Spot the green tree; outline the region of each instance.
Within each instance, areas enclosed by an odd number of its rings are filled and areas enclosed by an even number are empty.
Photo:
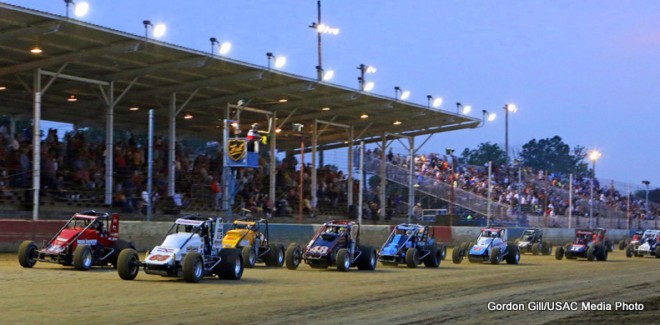
[[[460,162],[472,165],[477,165],[481,166],[485,164],[489,161],[493,161],[493,165],[499,165],[504,164],[505,158],[505,153],[503,149],[498,146],[500,145],[489,143],[491,142],[480,143],[477,149],[471,149],[465,148],[461,154]]]
[[[539,140],[533,139],[524,145],[520,153],[519,158],[523,166],[530,167],[535,170],[546,170],[550,172],[555,172],[568,174],[571,173],[578,175],[584,175],[589,171],[588,164],[584,160],[587,154],[584,147],[578,146],[571,150],[569,145],[565,144],[559,135],[554,137]]]

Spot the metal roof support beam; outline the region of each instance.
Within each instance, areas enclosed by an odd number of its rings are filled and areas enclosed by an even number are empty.
[[[142,98],[155,96],[164,94],[168,94],[172,92],[180,92],[184,90],[206,87],[210,85],[238,80],[248,80],[252,77],[258,75],[258,71],[251,71],[247,72],[212,78],[208,78],[187,82],[181,82],[167,86],[155,88],[153,89],[133,94],[133,98]]]
[[[71,75],[63,74],[61,72],[66,66],[69,63],[65,63],[57,72],[53,72],[45,70],[42,70],[42,75],[53,76],[54,78],[58,78],[70,80],[77,81],[85,83],[108,86],[110,82],[97,80],[89,78],[80,77]]]
[[[238,93],[227,96],[213,98],[197,103],[199,105],[209,105],[227,103],[235,102],[241,99],[257,97],[270,95],[290,91],[302,91],[309,90],[310,83],[306,81],[302,82],[298,82],[286,85],[273,87],[272,88],[258,89],[252,91],[248,91],[243,93]]]
[[[9,30],[3,31],[0,35],[0,41],[9,40],[15,40],[24,37],[34,36],[36,34],[48,34],[59,31],[61,28],[61,22],[56,22],[49,21],[45,23],[41,23],[27,26],[22,26]]]
[[[176,104],[176,92],[172,92],[170,95],[169,109],[168,132],[168,171],[169,169],[168,178],[168,188],[167,192],[168,196],[173,196],[175,193],[175,180],[176,172],[175,151],[176,129],[176,116],[182,111],[198,92],[197,88],[178,108]]]
[[[63,76],[61,73],[65,68],[68,64],[69,63],[66,63],[60,67],[56,73],[49,72],[47,71],[41,70],[40,74],[43,75],[48,75],[52,76],[51,78],[45,86],[41,89],[42,95],[44,94],[57,78]]]
[[[269,125],[271,125],[274,127],[269,127],[270,143],[270,152],[269,159],[270,157],[269,170],[269,200],[271,200],[274,206],[277,199],[276,198],[276,148],[277,134],[276,129],[274,126],[276,122],[277,118],[277,112],[273,112],[273,115],[271,116]],[[273,213],[272,209],[270,213]]]
[[[349,140],[352,144],[352,127],[348,125],[327,121],[315,119],[313,126],[312,139],[312,162],[311,185],[311,191],[312,202],[318,202],[316,191],[317,187],[317,166],[316,162],[318,142],[318,138],[321,132],[319,132],[318,128],[318,124],[323,124],[327,127],[329,126],[333,126],[350,130],[349,136]],[[348,190],[350,194],[348,198],[348,206],[352,205],[352,169],[351,171],[352,162],[349,158],[349,186]],[[349,157],[352,157],[351,151],[353,150],[349,142]],[[302,155],[302,148],[301,153]]]
[[[36,221],[39,219],[40,195],[39,196],[40,184],[40,161],[41,155],[40,142],[41,144],[40,133],[41,107],[41,71],[37,68],[34,72],[34,83],[33,87],[34,93],[34,110],[33,133],[33,160],[32,183],[33,207],[33,220]]]
[[[348,138],[348,142],[349,142],[347,147],[348,151],[348,183],[347,196],[348,194],[347,201],[347,212],[352,210],[349,208],[353,206],[353,159],[354,131],[352,126],[350,126],[348,132],[349,133]]]
[[[114,81],[107,83],[108,90],[106,91],[103,84],[99,83],[93,83],[98,85],[101,94],[106,104],[106,122],[105,126],[106,132],[106,137],[105,141],[106,147],[106,157],[105,162],[106,166],[105,171],[105,190],[104,203],[108,206],[112,204],[113,185],[114,161],[114,145],[113,141],[114,135],[114,111],[116,106],[120,101],[128,92],[136,82],[138,78],[136,76],[115,100],[114,94]],[[84,81],[85,77],[78,81]]]
[[[106,54],[114,52],[120,52],[131,46],[135,45],[136,41],[131,40],[129,41],[122,41],[110,46],[100,46],[89,49],[85,49],[72,53],[68,53],[63,55],[51,57],[46,59],[27,62],[0,68],[0,76],[18,73],[23,71],[27,71],[39,68],[80,60],[92,56],[100,54]]]
[[[99,87],[106,103],[106,122],[105,126],[106,132],[105,145],[106,143],[105,172],[105,190],[104,203],[109,206],[112,204],[113,184],[114,149],[113,145],[114,129],[114,108],[116,103],[114,99],[114,82],[110,82],[107,94],[104,91],[103,86],[99,85]]]

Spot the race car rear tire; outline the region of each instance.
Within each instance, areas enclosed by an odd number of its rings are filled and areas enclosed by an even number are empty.
[[[439,248],[441,252],[441,260],[445,260],[447,255],[447,249],[446,245],[440,243]]]
[[[118,257],[117,262],[117,272],[121,279],[126,280],[131,280],[135,279],[139,271],[139,257],[137,252],[133,249],[126,249],[121,251]]]
[[[534,243],[531,248],[532,254],[535,255],[539,255],[540,248],[539,247],[539,243]]]
[[[93,263],[93,256],[91,247],[88,245],[78,245],[74,251],[73,258],[73,264],[76,270],[86,271],[90,269]]]
[[[284,264],[285,254],[285,250],[283,245],[279,244],[280,245],[274,244],[269,244],[269,248],[270,250],[267,257],[265,261],[266,266],[273,267],[282,267]]]
[[[615,246],[613,242],[609,240],[606,240],[604,243],[605,247],[608,252],[613,252],[615,248]]]
[[[375,270],[377,262],[377,255],[375,249],[369,246],[360,246],[361,255],[358,259],[357,264],[358,270]]]
[[[655,252],[655,256],[656,258],[660,258],[660,244],[656,244]]]
[[[596,249],[595,246],[590,246],[592,247],[589,247],[586,254],[588,262],[589,261],[593,261],[595,258],[596,253]]]
[[[607,261],[609,251],[606,247],[601,244],[598,244],[596,248],[596,260],[601,261]]]
[[[213,272],[221,279],[234,280],[240,280],[244,271],[244,265],[242,255],[240,249],[230,248],[226,248],[221,250],[219,255],[221,259],[221,261],[216,267]]]
[[[290,270],[296,270],[300,264],[300,263],[302,259],[302,252],[301,248],[297,244],[293,243],[291,244],[290,244],[286,251],[285,256],[285,261],[286,267]]]
[[[459,247],[454,247],[452,254],[452,262],[455,264],[460,264],[462,261],[465,255],[463,250]]]
[[[405,259],[407,267],[412,268],[416,268],[419,264],[419,252],[416,248],[412,247],[414,248],[410,248],[406,251],[406,255]]]
[[[345,272],[349,271],[351,263],[351,257],[347,249],[343,248],[338,250],[336,258],[336,266],[338,271]]]
[[[627,248],[626,241],[624,240],[620,240],[618,244],[619,248],[619,250],[623,250]]]
[[[543,246],[542,253],[544,255],[551,255],[552,253],[552,244],[548,242],[543,242]]]
[[[242,256],[244,263],[244,267],[248,268],[252,268],[256,265],[257,257],[254,246],[249,245],[242,248]]]
[[[520,264],[520,256],[521,254],[518,246],[513,244],[509,244],[507,248],[508,249],[508,253],[505,259],[507,264]]]
[[[128,242],[124,240],[120,239],[118,239],[111,246],[114,251],[113,252],[110,258],[110,262],[109,262],[116,270],[117,266],[117,263],[119,255],[120,254],[122,250],[127,249],[136,249],[135,248],[132,242]]]
[[[429,254],[425,257],[424,262],[423,260],[425,266],[431,268],[436,268],[440,266],[442,258],[442,255],[441,248],[437,247],[436,245],[432,245]]]
[[[491,250],[491,255],[489,256],[489,260],[491,264],[500,264],[501,260],[500,257],[501,251],[499,247],[496,247]]]
[[[197,283],[201,281],[204,273],[204,269],[203,262],[202,258],[200,254],[196,252],[190,252],[184,257],[183,266],[183,277],[186,282],[193,283]]]
[[[633,245],[627,245],[625,249],[625,253],[626,257],[630,258],[633,257],[633,253],[634,247]]]
[[[564,247],[560,247],[562,246],[555,248],[555,256],[556,260],[562,260],[564,256]]]
[[[37,245],[32,241],[26,240],[21,243],[18,250],[18,257],[19,263],[22,267],[27,268],[32,268],[36,264],[38,255],[37,251],[38,249]]]

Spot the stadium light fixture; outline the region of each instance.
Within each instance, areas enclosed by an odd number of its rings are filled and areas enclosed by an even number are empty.
[[[370,91],[374,88],[374,83],[372,82],[366,82],[365,78],[365,74],[371,74],[376,72],[376,68],[372,66],[369,66],[364,64],[360,64],[357,68],[360,72],[360,76],[358,78],[359,83],[359,87],[361,91]]]
[[[145,29],[145,38],[149,39],[148,34],[148,29],[150,25],[153,29],[152,33],[154,38],[159,38],[165,35],[167,28],[166,24],[160,23],[154,25],[150,20],[143,20],[143,24]]]
[[[510,104],[506,104],[503,108],[505,111],[505,166],[508,167],[509,163],[508,158],[509,150],[508,129],[508,120],[509,112],[517,112],[517,106],[514,104],[508,103]]]
[[[220,44],[216,37],[212,37],[210,38],[211,46],[211,54],[214,55],[215,53],[215,49],[216,45],[220,45],[218,47],[218,54],[221,55],[225,55],[229,53],[231,49],[232,44],[229,42],[224,42]]]
[[[370,116],[368,114],[364,113],[359,117],[362,119],[366,119]]]
[[[283,67],[286,63],[286,57],[282,56],[275,56],[272,52],[268,52],[266,53],[268,60],[268,69],[271,69],[271,60],[274,60],[274,67],[279,69]]]
[[[31,50],[30,48],[30,52],[33,54],[40,54],[44,51],[38,46],[40,45],[35,45]]]
[[[308,27],[316,30],[317,34],[317,47],[318,65],[316,66],[317,74],[317,80],[326,80],[322,63],[322,34],[339,35],[339,28],[332,27],[328,25],[321,22],[321,0],[317,0],[317,21],[311,23]]]
[[[78,101],[77,97],[73,94],[71,95],[67,98],[68,103],[69,102],[76,102]]]
[[[442,105],[443,101],[443,98],[439,97],[434,97],[431,95],[427,95],[428,105],[429,108],[433,107],[434,108],[438,108]]]
[[[184,119],[192,119],[193,117],[193,115],[191,114],[185,114],[184,117]]]
[[[409,90],[403,90],[398,86],[396,86],[394,87],[395,91],[395,99],[405,100],[409,98],[410,94],[411,94]]]
[[[327,81],[331,80],[334,76],[335,72],[334,70],[328,70],[323,73],[323,77],[322,79],[323,81]]]
[[[464,105],[459,102],[456,103],[457,109],[457,114],[461,114],[466,115],[470,113],[472,109],[473,108],[469,105]],[[461,110],[462,107],[462,112]]]
[[[66,17],[69,18],[70,5],[74,5],[74,15],[77,17],[84,17],[89,12],[90,6],[88,2],[80,2],[76,4],[73,0],[63,0],[66,4]]]

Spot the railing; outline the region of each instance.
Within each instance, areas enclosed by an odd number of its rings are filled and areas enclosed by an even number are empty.
[[[416,184],[414,189],[419,193],[435,197],[456,206],[466,209],[485,216],[489,216],[488,205],[488,199],[477,194],[458,188],[453,189],[453,196],[451,185],[436,180],[430,177],[426,176],[417,175],[414,183]],[[390,181],[408,187],[409,171],[405,168],[388,163],[386,165],[386,178]],[[511,207],[507,205],[491,200],[490,205],[490,217],[501,220],[507,220],[512,218]],[[365,161],[365,171],[369,173],[380,174],[380,160],[370,156],[368,163]]]

